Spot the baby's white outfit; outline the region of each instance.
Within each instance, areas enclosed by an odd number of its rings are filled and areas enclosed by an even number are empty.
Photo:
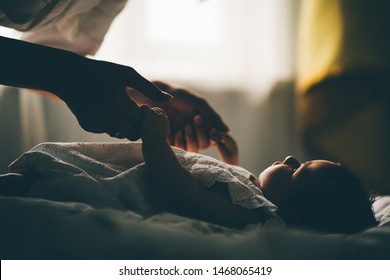
[[[153,188],[158,186],[150,186],[145,183],[147,178],[145,165],[142,155],[142,143],[46,143],[40,144],[25,153],[9,166],[9,171],[18,173],[33,172],[39,175],[40,179],[34,184],[28,196],[53,200],[82,202],[97,208],[105,207],[126,210],[132,210],[144,216],[148,216],[165,211],[169,208]],[[172,148],[181,164],[188,170],[201,182],[205,188],[210,188],[217,182],[226,183],[232,203],[248,209],[261,208],[267,221],[263,226],[275,226],[283,227],[284,223],[276,214],[277,207],[265,198],[259,188],[250,181],[251,173],[240,167],[227,164],[208,156],[184,151],[180,149]]]

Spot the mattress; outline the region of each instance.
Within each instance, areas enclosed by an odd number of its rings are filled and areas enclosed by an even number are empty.
[[[176,259],[297,259],[309,260],[340,259],[390,259],[390,196],[377,197],[372,206],[379,225],[352,235],[333,234],[323,234],[301,230],[274,228],[262,228],[252,227],[245,230],[235,230],[193,219],[183,217],[168,213],[160,213],[149,215],[142,215],[142,211],[135,211],[118,207],[99,207],[87,201],[61,201],[32,197],[10,197],[0,196],[0,259]],[[121,159],[120,164],[113,164],[112,158],[105,156],[110,167],[106,170],[99,164],[93,168],[114,176],[119,169],[126,169],[126,158]],[[46,143],[35,148],[33,152],[42,151],[48,148]],[[103,157],[106,149],[102,149]]]

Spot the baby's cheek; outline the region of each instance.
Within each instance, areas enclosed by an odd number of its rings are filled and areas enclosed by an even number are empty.
[[[275,203],[279,203],[286,199],[291,190],[291,174],[285,170],[273,168],[269,168],[260,174],[259,179],[260,186],[263,191],[269,200]]]

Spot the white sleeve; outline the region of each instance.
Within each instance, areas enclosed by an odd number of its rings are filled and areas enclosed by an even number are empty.
[[[60,0],[60,2],[47,17],[42,24],[23,34],[22,39],[34,43],[54,47],[71,51],[83,55],[94,55],[97,51],[102,43],[105,35],[114,19],[123,9],[128,0]]]

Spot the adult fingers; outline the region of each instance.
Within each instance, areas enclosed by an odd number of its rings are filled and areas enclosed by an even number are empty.
[[[170,94],[162,91],[155,85],[151,82],[146,79],[142,76],[134,69],[130,67],[125,67],[125,72],[123,77],[125,85],[135,89],[142,94],[148,98],[156,102],[167,102],[173,98]]]
[[[200,97],[197,101],[196,109],[197,113],[203,117],[204,121],[211,125],[210,126],[215,128],[220,131],[227,132],[229,131],[229,128],[224,122],[220,116],[208,103],[205,99],[201,98]]]
[[[119,138],[119,139],[128,138],[125,134],[127,134],[133,138],[138,137],[135,129],[131,127],[126,129],[126,133],[121,132],[122,128],[120,122],[124,122],[121,118],[113,117],[109,115],[104,114],[104,119],[101,119],[102,115],[98,118],[91,118],[87,119],[87,118],[78,119],[80,126],[86,131],[93,133],[105,133],[112,137]],[[114,126],[113,123],[117,123]]]
[[[167,139],[170,146],[174,146],[175,144],[175,136],[170,133],[171,134],[167,137],[169,138]]]
[[[201,112],[200,115],[202,115],[205,122],[206,120],[212,128],[213,127],[220,131],[227,132],[230,130],[228,126],[227,126],[219,115],[210,107],[208,108],[204,108],[204,109],[199,112]]]
[[[114,113],[112,115],[106,116],[104,120],[106,129],[106,133],[113,137],[120,138],[126,138],[132,141],[134,141],[140,138],[140,125],[135,126],[135,125],[128,120],[124,119],[120,114]]]
[[[217,137],[218,140],[216,141],[219,151],[227,156],[231,156],[235,154],[238,154],[238,147],[236,142],[232,136],[227,133],[222,132],[218,132],[219,135]]]
[[[121,120],[116,123],[110,123],[111,128],[115,126],[120,130],[116,130],[131,140],[135,140],[129,138],[129,133],[134,133],[134,131],[140,131],[142,121],[142,117],[143,113],[140,107],[137,106],[131,98],[124,94],[122,97],[115,100],[113,105],[117,111],[110,116],[116,117],[119,116]],[[128,129],[129,132],[126,134],[124,129]]]
[[[99,122],[99,123],[94,120],[87,119],[83,118],[81,118],[78,116],[76,116],[78,120],[79,124],[81,128],[88,132],[95,133],[106,133],[107,131],[107,127]]]
[[[198,152],[199,148],[198,147],[198,143],[197,138],[191,125],[187,125],[185,128],[185,134],[186,150],[192,152]]]
[[[210,142],[208,128],[204,123],[202,117],[198,115],[197,114],[194,118],[194,121],[195,133],[197,137],[198,149],[202,150],[207,148],[210,146]]]
[[[174,138],[174,146],[180,148],[184,150],[186,150],[185,137],[184,138],[183,133],[184,132],[180,131],[178,132],[177,132]]]
[[[211,128],[210,135],[210,140],[212,144],[217,145],[218,145],[218,144],[221,140],[221,135],[219,131],[214,128],[212,130]]]

